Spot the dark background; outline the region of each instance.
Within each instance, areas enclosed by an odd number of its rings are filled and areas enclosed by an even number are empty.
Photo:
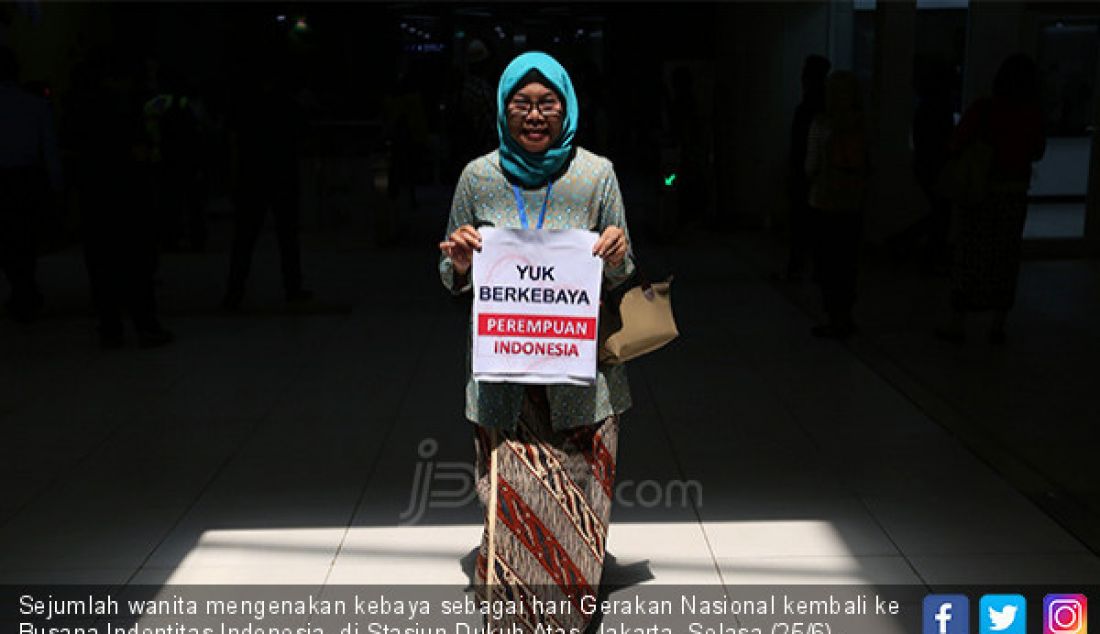
[[[41,218],[39,280],[46,302],[38,322],[24,326],[0,314],[0,466],[8,487],[0,499],[1,563],[38,556],[66,574],[58,498],[111,510],[115,519],[74,538],[92,568],[105,566],[95,553],[126,552],[124,580],[145,563],[171,569],[214,522],[186,515],[203,504],[248,511],[233,527],[389,524],[371,514],[371,496],[384,492],[399,511],[418,443],[438,425],[460,426],[464,309],[439,287],[434,267],[458,170],[479,153],[457,141],[462,122],[455,113],[470,42],[480,39],[491,53],[485,74],[494,90],[500,69],[519,52],[538,48],[557,56],[570,71],[582,101],[580,144],[614,160],[637,249],[654,273],[674,272],[682,340],[632,367],[638,426],[651,425],[649,437],[633,436],[634,468],[645,473],[644,443],[660,461],[679,451],[680,474],[710,473],[718,520],[742,519],[740,504],[755,486],[770,493],[763,517],[817,519],[814,503],[787,504],[785,461],[793,454],[814,468],[794,474],[794,500],[837,473],[903,549],[932,543],[933,558],[957,536],[1017,545],[1014,519],[1038,509],[1077,541],[1039,563],[1055,569],[1083,548],[1100,553],[1100,490],[1095,469],[1100,306],[1096,85],[1100,14],[1093,2],[800,2],[646,3],[100,3],[8,2],[0,5],[0,41],[19,56],[21,86],[47,99],[54,115],[65,183]],[[928,203],[915,182],[910,139],[918,78],[933,64],[948,69],[954,114],[989,91],[1000,61],[1019,50],[1037,59],[1048,149],[1033,178],[1019,294],[1007,347],[951,346],[931,336],[947,309],[947,285],[893,239],[928,215]],[[127,76],[139,105],[164,91],[168,77],[201,108],[195,191],[210,238],[197,249],[165,217],[155,187],[126,193],[154,224],[160,318],[178,341],[159,351],[98,349],[81,249],[81,226],[98,210],[80,191],[81,168],[94,160],[86,134],[142,136],[142,116],[107,125],[84,116],[88,84],[107,66]],[[815,287],[774,281],[784,261],[790,216],[788,151],[803,59],[821,54],[860,78],[875,165],[863,233],[857,339],[844,345],[810,339],[807,326],[819,313]],[[284,306],[270,225],[259,241],[243,312],[221,311],[235,211],[230,137],[234,126],[254,110],[263,81],[277,81],[302,115],[281,147],[293,147],[305,286],[317,295],[303,306]],[[988,469],[1028,502],[1000,515],[972,512],[973,494],[945,477],[927,449],[984,486]],[[158,508],[133,514],[142,538],[121,538],[134,497]],[[328,497],[345,505],[321,517],[293,501]],[[454,434],[443,455],[468,459],[466,435]],[[692,186],[664,184],[689,162]],[[338,457],[295,453],[323,441]],[[866,388],[869,375],[890,385],[889,397]],[[685,68],[691,91],[676,93]],[[914,558],[922,574],[938,565]],[[903,501],[873,499],[886,489]]]

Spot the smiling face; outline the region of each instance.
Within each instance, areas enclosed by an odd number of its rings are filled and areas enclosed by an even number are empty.
[[[564,114],[564,107],[557,93],[541,83],[533,82],[524,86],[515,93],[507,104],[507,119],[510,136],[526,151],[535,154],[545,152],[561,133]]]

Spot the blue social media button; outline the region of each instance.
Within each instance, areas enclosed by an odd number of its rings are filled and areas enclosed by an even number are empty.
[[[923,602],[923,625],[922,634],[969,634],[969,598],[964,595],[927,595]]]
[[[1026,599],[1020,595],[1012,594],[1008,595],[985,595],[981,598],[979,606],[979,634],[1026,634]]]

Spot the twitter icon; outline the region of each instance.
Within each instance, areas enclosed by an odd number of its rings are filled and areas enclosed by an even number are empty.
[[[979,605],[979,634],[1026,634],[1026,599],[1020,595],[984,595],[981,599]]]

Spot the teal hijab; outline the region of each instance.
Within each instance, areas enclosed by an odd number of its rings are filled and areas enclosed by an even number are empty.
[[[571,80],[564,67],[552,57],[542,52],[528,52],[518,56],[505,68],[500,79],[497,96],[497,121],[500,144],[499,153],[501,166],[507,175],[527,187],[537,187],[545,184],[563,168],[572,155],[578,120],[578,104]],[[561,132],[544,153],[535,154],[527,152],[510,135],[507,118],[507,100],[521,87],[520,82],[530,71],[537,71],[551,83],[549,87],[556,92],[564,103],[565,109]]]

